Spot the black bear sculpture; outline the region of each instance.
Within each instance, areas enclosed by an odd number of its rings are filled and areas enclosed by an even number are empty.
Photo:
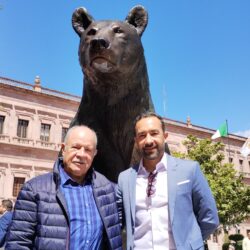
[[[78,52],[80,64],[84,75],[84,83],[82,99],[77,112],[70,126],[82,124],[89,126],[97,132],[98,140],[98,152],[94,160],[94,165],[95,169],[102,173],[111,180],[116,182],[119,173],[129,167],[132,155],[134,143],[134,121],[137,116],[143,112],[150,110],[154,110],[149,89],[149,83],[143,47],[141,41],[141,37],[147,25],[148,19],[147,11],[141,6],[136,6],[129,11],[125,21],[115,21],[111,20],[99,21],[94,20],[85,8],[79,8],[73,13],[72,20],[72,24],[74,29],[80,38],[79,52]]]

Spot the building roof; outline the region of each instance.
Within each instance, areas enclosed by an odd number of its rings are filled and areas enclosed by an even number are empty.
[[[40,78],[38,77],[36,77],[34,85],[20,81],[14,80],[9,78],[3,77],[0,76],[0,84],[2,84],[19,88],[28,90],[30,91],[39,92],[42,94],[44,94],[70,100],[80,102],[81,98],[82,97],[78,96],[62,92],[43,87],[40,84]]]

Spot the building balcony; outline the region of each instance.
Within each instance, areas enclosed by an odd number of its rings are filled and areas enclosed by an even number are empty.
[[[38,140],[36,142],[36,146],[49,149],[54,150],[58,150],[58,145],[55,143],[46,141]]]
[[[2,134],[0,134],[0,142],[2,142],[9,143],[10,141],[10,136]]]
[[[250,172],[246,172],[240,171],[240,175],[241,173],[243,177],[246,178],[250,178]]]
[[[34,140],[32,139],[17,137],[12,137],[12,140],[14,144],[21,144],[26,146],[27,145],[34,146]]]
[[[0,135],[0,143],[3,143],[11,145],[21,146],[35,148],[40,148],[47,149],[55,151],[59,151],[61,147],[61,144],[52,142],[44,141],[40,140],[36,140],[28,138],[23,138],[15,136],[13,137],[7,135],[1,134]]]

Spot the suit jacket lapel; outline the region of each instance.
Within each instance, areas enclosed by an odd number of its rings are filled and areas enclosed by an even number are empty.
[[[136,186],[136,182],[138,167],[140,166],[136,166],[132,168],[131,167],[130,177],[128,183],[129,196],[130,204],[131,213],[133,222],[134,224],[135,218],[135,204]]]
[[[168,155],[167,158],[167,168],[168,194],[168,201],[169,211],[170,215],[169,215],[171,223],[172,225],[174,212],[176,196],[177,184],[176,186],[177,181],[176,176],[177,178],[177,173],[176,168],[177,170],[177,164],[174,158]]]

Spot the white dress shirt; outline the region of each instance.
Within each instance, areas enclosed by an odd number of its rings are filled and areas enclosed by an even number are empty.
[[[176,250],[176,248],[173,237],[171,227],[169,220],[168,207],[168,199],[167,176],[167,158],[165,153],[161,160],[156,166],[157,176],[154,184],[155,188],[155,192],[152,196],[148,197],[146,192],[148,184],[148,176],[149,174],[143,166],[141,160],[139,167],[138,173],[136,181],[136,201],[135,222],[134,245],[134,250]]]
[[[250,239],[247,237],[246,236],[243,240],[242,247],[243,250],[250,250]]]

